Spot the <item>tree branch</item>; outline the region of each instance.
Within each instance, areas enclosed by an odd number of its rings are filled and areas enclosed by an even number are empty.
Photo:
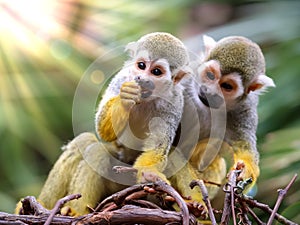
[[[275,206],[271,215],[267,223],[267,225],[271,225],[274,219],[276,212],[277,212],[280,205],[283,199],[287,193],[287,192],[290,188],[291,186],[295,181],[297,177],[297,174],[295,174],[291,181],[289,183],[286,187],[285,189],[279,189],[278,192],[278,198],[276,202]]]

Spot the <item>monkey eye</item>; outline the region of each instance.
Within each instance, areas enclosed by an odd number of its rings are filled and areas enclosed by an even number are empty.
[[[206,74],[206,75],[210,80],[214,80],[215,78],[214,72],[213,74],[211,71],[208,71]]]
[[[158,76],[162,74],[162,71],[158,68],[156,68],[152,70],[151,73],[156,76]]]
[[[139,69],[144,70],[146,69],[146,64],[143,62],[138,62],[137,65]]]
[[[233,86],[231,84],[224,82],[225,83],[221,83],[220,87],[221,85],[221,89],[222,87],[225,91],[229,92],[233,90]]]

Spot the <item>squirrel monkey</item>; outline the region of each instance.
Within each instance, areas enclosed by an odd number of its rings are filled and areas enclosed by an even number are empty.
[[[123,162],[131,164],[138,170],[137,182],[145,182],[143,173],[154,173],[168,182],[163,172],[169,151],[182,114],[183,100],[182,86],[178,83],[185,74],[189,60],[186,48],[179,39],[167,33],[152,33],[142,37],[136,42],[129,43],[126,48],[130,55],[130,59],[126,62],[118,74],[113,78],[101,100],[96,115],[96,130],[101,139],[108,142],[99,142],[95,135],[91,133],[84,133],[78,136],[66,146],[64,151],[51,170],[38,199],[46,208],[53,208],[57,200],[68,194],[81,193],[82,197],[77,200],[68,202],[62,210],[64,214],[73,215],[82,215],[89,212],[88,207],[95,207],[98,202],[107,196],[125,187],[101,176],[97,169],[105,172],[113,168],[110,159],[111,155]]]
[[[182,86],[178,83],[187,72],[186,68],[189,62],[189,57],[186,48],[180,40],[170,34],[161,32],[146,34],[136,42],[127,44],[127,50],[130,52],[131,60],[125,63],[123,68],[110,83],[100,103],[96,116],[96,130],[102,139],[110,142],[116,140],[127,148],[137,150],[142,150],[140,155],[134,160],[133,167],[137,169],[137,182],[145,182],[144,174],[154,174],[167,182],[169,182],[163,172],[166,166],[168,153],[181,118],[184,103]]]
[[[201,127],[199,138],[200,141],[196,147],[187,166],[183,168],[181,177],[185,177],[190,176],[194,179],[199,178],[219,183],[225,178],[226,165],[224,159],[220,156],[219,149],[225,152],[233,151],[234,169],[238,163],[242,163],[244,167],[240,176],[242,179],[251,178],[254,185],[259,175],[259,155],[256,145],[256,132],[258,120],[257,109],[259,95],[268,87],[275,87],[274,83],[272,79],[265,75],[265,59],[259,46],[247,38],[239,36],[229,36],[217,42],[210,38],[204,38],[204,41],[208,40],[206,52],[206,57],[203,63],[198,66],[194,77],[187,80],[187,82],[183,82],[188,98],[192,98],[193,103],[196,104]],[[212,142],[208,142],[208,138],[212,135],[212,129],[222,129],[218,123],[212,125],[213,113],[223,110],[225,115],[221,116],[221,120],[226,118],[224,138],[220,137],[213,137]],[[197,195],[195,189],[191,192],[179,176],[174,177],[179,189],[184,195],[192,195],[192,197]],[[212,199],[217,192],[212,190],[209,195]],[[215,113],[215,116],[223,115]]]

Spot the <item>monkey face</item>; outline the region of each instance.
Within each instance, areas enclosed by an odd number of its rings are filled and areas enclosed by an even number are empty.
[[[139,85],[141,89],[141,96],[142,100],[150,100],[158,97],[162,98],[165,93],[169,93],[168,90],[173,84],[170,68],[168,61],[164,59],[151,60],[144,57],[139,57],[135,62],[131,71],[134,77],[134,79]]]
[[[240,96],[242,96],[244,91],[241,78],[238,73],[222,74],[218,61],[210,60],[198,68],[197,74],[197,78],[199,85],[198,92],[198,96],[201,101],[205,106],[217,109],[218,108],[225,104],[227,110],[231,110],[235,106],[237,101]]]

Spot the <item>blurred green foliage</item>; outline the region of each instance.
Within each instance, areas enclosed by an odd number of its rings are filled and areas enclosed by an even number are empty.
[[[82,76],[96,58],[110,49],[127,43],[136,39],[147,32],[164,31],[173,33],[181,38],[192,37],[196,25],[190,26],[195,18],[191,16],[193,9],[201,5],[202,1],[142,1],[133,0],[129,1],[73,1],[63,3],[53,0],[60,27],[60,32],[35,28],[33,22],[22,17],[22,10],[17,11],[20,15],[11,19],[15,22],[10,24],[8,20],[0,26],[0,211],[13,212],[15,204],[20,197],[38,194],[51,167],[59,155],[61,146],[73,138],[72,115],[73,98],[78,84]],[[261,98],[259,109],[260,122],[258,132],[259,147],[261,154],[261,175],[258,182],[258,192],[257,199],[272,206],[276,200],[277,195],[276,190],[285,186],[295,173],[300,173],[300,83],[298,79],[300,71],[300,28],[292,24],[293,33],[289,33],[284,30],[277,32],[276,38],[272,39],[272,35],[261,33],[254,37],[265,36],[271,37],[260,43],[266,56],[267,74],[274,79],[277,87],[271,90]],[[247,16],[259,12],[260,4],[249,1],[235,5],[235,0],[227,4],[231,7],[231,14],[222,24],[247,20]],[[285,214],[300,220],[296,212],[300,210],[300,183],[299,178],[289,192],[280,209]],[[275,11],[273,16],[279,19],[288,17],[292,22],[299,21],[299,12],[294,11],[296,1],[286,1],[282,4],[290,5],[291,13],[283,11],[280,17]],[[0,4],[0,18],[6,19],[13,15],[6,10],[14,7],[13,3],[5,2]],[[216,32],[224,26],[220,23],[203,28],[202,32],[212,30]],[[247,28],[243,28],[240,34],[247,34]],[[277,20],[267,22],[276,26]],[[256,25],[268,27],[268,23]],[[91,110],[83,107],[81,111]],[[25,41],[21,34],[28,37]],[[225,36],[220,30],[219,36]]]

